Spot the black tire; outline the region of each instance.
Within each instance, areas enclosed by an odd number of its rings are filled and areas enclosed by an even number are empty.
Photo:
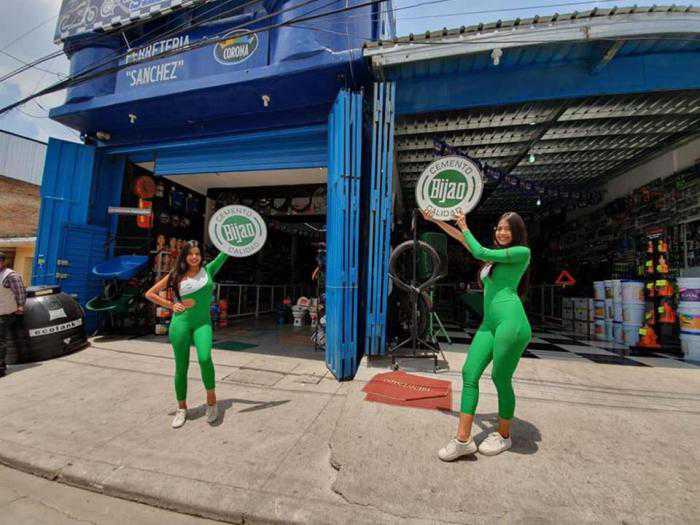
[[[398,262],[401,256],[406,252],[413,249],[414,245],[414,241],[410,240],[402,243],[395,248],[390,257],[390,266],[389,270],[390,276],[397,286],[404,291],[411,293],[415,291],[409,284],[401,280],[398,275],[397,268]],[[418,286],[418,291],[426,288],[442,277],[441,272],[441,260],[435,249],[428,243],[419,240],[415,242],[418,250],[423,250],[427,252],[431,260],[432,271],[431,276],[428,280]]]

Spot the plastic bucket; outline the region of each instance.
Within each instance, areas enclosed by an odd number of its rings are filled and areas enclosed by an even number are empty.
[[[700,335],[694,334],[681,333],[680,336],[681,348],[686,359],[693,361],[700,361]]]
[[[696,277],[697,278],[678,278],[677,282],[679,290],[679,301],[684,302],[691,302],[700,303],[700,278]]]
[[[621,287],[622,291],[622,304],[637,304],[645,302],[644,291],[644,283],[639,281],[622,281]]]
[[[639,330],[641,327],[641,325],[622,323],[623,337],[623,341],[625,345],[632,346],[636,346],[639,341]]]
[[[622,319],[625,324],[636,325],[640,326],[643,324],[645,311],[646,311],[646,306],[644,303],[638,304],[631,303],[633,304],[622,304]]]
[[[606,313],[605,305],[605,301],[603,300],[596,300],[594,304],[594,319],[605,319],[605,311]]]
[[[615,322],[622,323],[623,321],[623,307],[622,303],[618,302],[614,302],[613,307],[614,314],[613,319]]]
[[[604,281],[605,291],[605,298],[606,300],[611,299],[609,300],[613,299],[613,280],[606,280]]]
[[[593,335],[595,340],[604,341],[606,336],[605,331],[605,320],[596,320],[593,325],[593,329],[594,331]]]
[[[616,343],[624,344],[624,334],[623,327],[622,323],[618,322],[613,322],[613,338]]]
[[[605,323],[605,341],[613,341],[614,339],[614,335],[613,328],[614,324],[613,321],[610,321],[606,320]]]
[[[613,287],[613,298],[612,296],[613,301],[622,303],[622,281],[618,279],[612,281]]]
[[[678,314],[681,333],[693,335],[700,335],[700,302],[680,302],[678,308]]]
[[[609,321],[612,321],[614,317],[614,304],[612,299],[606,299],[605,302],[605,319]]]
[[[592,284],[594,285],[594,299],[597,300],[604,300],[605,298],[605,285],[604,281],[596,281]]]

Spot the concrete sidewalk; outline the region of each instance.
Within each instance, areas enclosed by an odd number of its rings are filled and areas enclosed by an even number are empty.
[[[204,419],[204,393],[193,351],[189,377],[190,420],[179,430],[169,428],[175,406],[172,388],[173,359],[165,339],[94,340],[91,348],[57,360],[14,368],[0,383],[0,462],[69,484],[186,513],[232,522],[377,523],[477,523],[492,521],[554,523],[686,523],[697,522],[700,510],[697,468],[700,463],[700,373],[695,369],[637,368],[571,360],[522,360],[515,381],[518,405],[514,427],[514,449],[497,457],[477,456],[450,464],[441,463],[435,454],[454,432],[457,415],[364,402],[361,387],[387,363],[364,363],[355,382],[337,383],[327,371],[321,354],[307,348],[308,335],[268,330],[235,331],[223,338],[261,345],[243,352],[214,350],[218,394],[223,413],[218,424],[210,427]],[[496,423],[496,395],[487,371],[481,383],[481,397],[475,435],[478,442]],[[453,383],[453,408],[458,409],[463,352],[445,353],[451,370],[438,376]]]

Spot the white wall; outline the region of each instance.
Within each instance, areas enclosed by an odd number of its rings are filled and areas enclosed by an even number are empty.
[[[40,186],[42,181],[43,172],[46,152],[46,144],[5,132],[0,129],[0,175]]]
[[[636,189],[658,178],[663,178],[685,169],[700,161],[700,137],[673,150],[663,154],[651,160],[608,182],[605,187],[606,192],[603,199],[603,204],[627,195]]]

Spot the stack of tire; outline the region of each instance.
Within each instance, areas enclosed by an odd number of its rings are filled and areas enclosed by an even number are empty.
[[[61,292],[60,286],[54,286],[31,287],[27,289],[27,298],[23,320],[24,328],[20,332],[19,340],[10,348],[6,357],[6,364],[27,363],[57,358],[83,348],[88,345],[85,329],[84,314],[82,309],[75,299],[66,293]]]

